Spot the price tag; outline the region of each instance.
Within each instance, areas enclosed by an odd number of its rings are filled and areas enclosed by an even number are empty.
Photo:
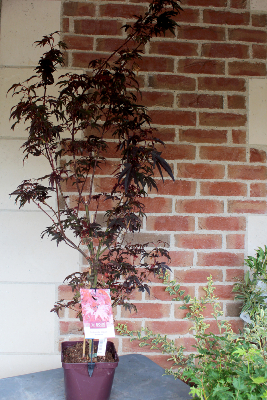
[[[105,339],[99,339],[97,354],[97,356],[105,356],[107,342],[107,338],[103,338]]]
[[[81,299],[82,311],[84,330],[85,338],[103,339],[109,337],[115,337],[113,317],[111,302],[110,291],[109,289],[80,289]]]

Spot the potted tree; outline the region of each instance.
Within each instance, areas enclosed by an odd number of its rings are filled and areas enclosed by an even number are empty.
[[[59,312],[63,307],[78,309],[80,302],[80,289],[109,289],[113,305],[122,305],[128,308],[135,307],[129,301],[129,295],[135,289],[150,291],[146,283],[148,274],[165,272],[166,262],[162,261],[162,256],[169,257],[166,248],[149,244],[130,244],[129,235],[140,230],[145,213],[143,200],[151,188],[157,188],[153,173],[156,167],[163,180],[163,171],[174,179],[171,168],[161,156],[160,148],[163,144],[151,127],[146,108],[137,102],[140,92],[137,74],[143,46],[155,36],[165,35],[168,30],[173,33],[176,23],[173,19],[180,11],[179,0],[153,0],[145,14],[137,17],[135,23],[124,26],[127,36],[124,43],[107,58],[90,62],[87,73],[65,73],[55,82],[55,73],[58,67],[64,66],[64,51],[66,47],[63,42],[55,42],[57,31],[36,42],[37,46],[48,48],[40,59],[34,75],[22,83],[14,84],[10,89],[13,95],[20,96],[19,102],[11,109],[12,129],[20,122],[28,123],[28,137],[23,146],[25,157],[44,157],[48,162],[51,171],[45,176],[23,181],[13,193],[20,208],[30,201],[47,215],[51,225],[42,232],[42,236],[47,235],[58,245],[63,242],[81,254],[87,265],[83,271],[74,272],[65,279],[72,288],[74,293],[72,301],[58,301],[52,311]],[[112,188],[103,192],[98,192],[95,184],[97,173],[106,166],[106,160],[114,146],[118,163],[112,174]],[[51,86],[58,89],[57,96],[50,93]],[[76,393],[75,399],[85,399],[84,395]],[[103,393],[97,399],[109,398],[110,389],[104,398]],[[76,191],[75,195],[67,196],[67,190]],[[81,308],[77,314],[82,318]],[[117,356],[112,349],[115,360]],[[68,400],[74,398],[69,395]]]

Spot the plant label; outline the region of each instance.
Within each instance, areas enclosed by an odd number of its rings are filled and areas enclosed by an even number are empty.
[[[109,337],[115,337],[114,325],[110,293],[109,289],[80,289],[81,298],[82,312],[85,338],[88,339],[92,338],[97,339],[103,339]]]
[[[103,338],[105,339],[99,339],[97,352],[97,356],[105,356],[107,342],[107,338]]]

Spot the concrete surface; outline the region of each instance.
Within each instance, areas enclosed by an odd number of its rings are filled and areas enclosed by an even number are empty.
[[[137,354],[121,356],[115,375],[110,400],[188,400],[192,398],[188,395],[190,388],[183,381],[176,380],[171,376],[163,376],[164,369],[159,366],[145,356]],[[0,380],[0,400],[65,400],[63,368],[13,377]]]

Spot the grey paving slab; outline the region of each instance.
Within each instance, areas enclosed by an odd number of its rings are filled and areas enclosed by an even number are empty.
[[[170,376],[163,376],[164,369],[159,366],[145,356],[136,354],[121,356],[115,375],[110,400],[188,400],[192,398],[189,395],[189,387],[181,381],[177,380]],[[13,377],[0,380],[0,400],[65,400],[63,370],[62,368]]]

